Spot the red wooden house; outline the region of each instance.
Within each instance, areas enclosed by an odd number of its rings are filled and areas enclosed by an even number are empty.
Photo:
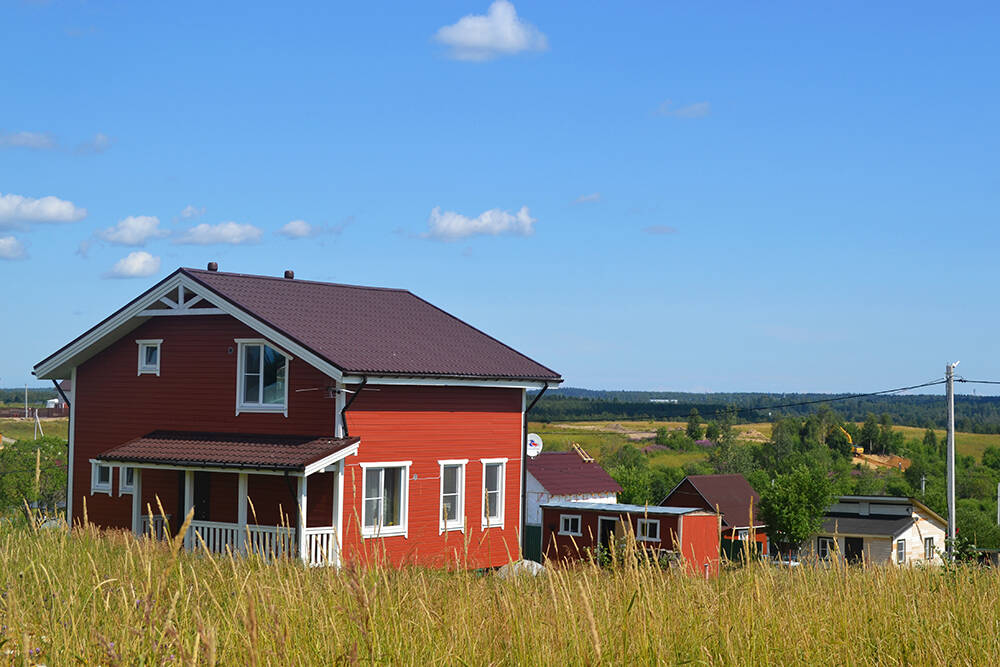
[[[34,367],[37,378],[72,380],[68,519],[162,536],[193,510],[189,546],[211,550],[295,555],[315,564],[382,559],[393,564],[496,566],[518,556],[523,513],[526,390],[559,384],[559,375],[407,291],[331,284],[283,278],[217,272],[214,262],[207,270],[179,269]]]
[[[614,543],[632,535],[639,546],[648,549],[656,556],[670,555],[683,564],[688,572],[701,576],[713,576],[718,573],[720,558],[720,516],[715,512],[692,507],[684,508],[608,503],[597,503],[564,500],[542,503],[543,556],[558,561],[585,559],[598,548],[610,549]]]
[[[682,480],[660,504],[664,506],[683,507],[696,507],[720,513],[722,518],[720,530],[722,539],[720,543],[724,553],[733,558],[741,557],[742,545],[752,538],[758,554],[768,555],[768,541],[765,524],[757,518],[760,497],[742,474],[720,474],[716,475],[691,475]]]

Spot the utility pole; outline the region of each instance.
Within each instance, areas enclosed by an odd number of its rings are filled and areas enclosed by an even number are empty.
[[[24,404],[25,408],[24,417],[26,420],[29,416],[28,405],[28,393],[27,384],[25,384],[24,395]]]
[[[948,531],[947,554],[950,560],[953,554],[954,542],[956,536],[955,513],[955,460],[954,421],[954,369],[960,363],[958,361],[946,365],[947,432],[947,443],[946,448],[948,521]]]

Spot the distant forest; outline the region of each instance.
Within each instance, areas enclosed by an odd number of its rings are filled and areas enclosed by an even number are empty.
[[[814,413],[818,403],[792,407],[777,407],[792,403],[826,402],[848,421],[861,422],[870,414],[888,414],[895,424],[926,428],[945,428],[946,412],[943,384],[939,395],[901,395],[878,396],[838,400],[843,394],[696,393],[629,391],[600,391],[568,387],[548,391],[531,411],[530,418],[535,421],[634,420],[642,419],[684,420],[695,407],[704,420],[709,420],[727,410],[734,409],[739,422],[775,421],[785,416],[804,416]],[[1000,433],[1000,396],[977,396],[956,394],[956,430],[978,433]],[[653,400],[678,402],[651,402]]]
[[[56,390],[51,385],[47,388],[28,388],[28,402],[30,406],[44,405],[45,401],[57,396]],[[21,388],[0,388],[0,404],[4,404],[23,405],[25,398],[25,390],[22,386]]]

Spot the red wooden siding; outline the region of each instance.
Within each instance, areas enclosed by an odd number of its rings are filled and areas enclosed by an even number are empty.
[[[345,517],[345,556],[363,559],[386,557],[392,563],[418,562],[427,565],[443,566],[460,562],[476,567],[497,566],[517,557],[520,514],[520,455],[522,442],[521,399],[520,389],[382,386],[376,391],[362,391],[347,413],[349,433],[362,438],[358,457],[348,457],[345,473],[345,504],[351,514]],[[360,462],[410,461],[408,536],[360,540],[362,473]],[[438,460],[470,459],[466,466],[465,497],[466,532],[451,531],[439,534],[440,498],[440,472]],[[484,531],[481,524],[483,472],[482,458],[508,458],[505,478],[504,527]]]
[[[715,514],[689,514],[682,517],[681,551],[685,565],[692,574],[703,577],[706,573],[712,577],[718,573],[720,560],[720,544],[719,539],[721,518]]]

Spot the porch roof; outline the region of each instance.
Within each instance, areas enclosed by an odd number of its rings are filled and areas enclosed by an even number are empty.
[[[324,466],[356,453],[360,441],[359,437],[339,438],[314,436],[239,434],[165,431],[161,430],[133,440],[99,454],[95,459],[108,462],[146,464],[185,468],[222,468],[282,471],[309,474]]]

